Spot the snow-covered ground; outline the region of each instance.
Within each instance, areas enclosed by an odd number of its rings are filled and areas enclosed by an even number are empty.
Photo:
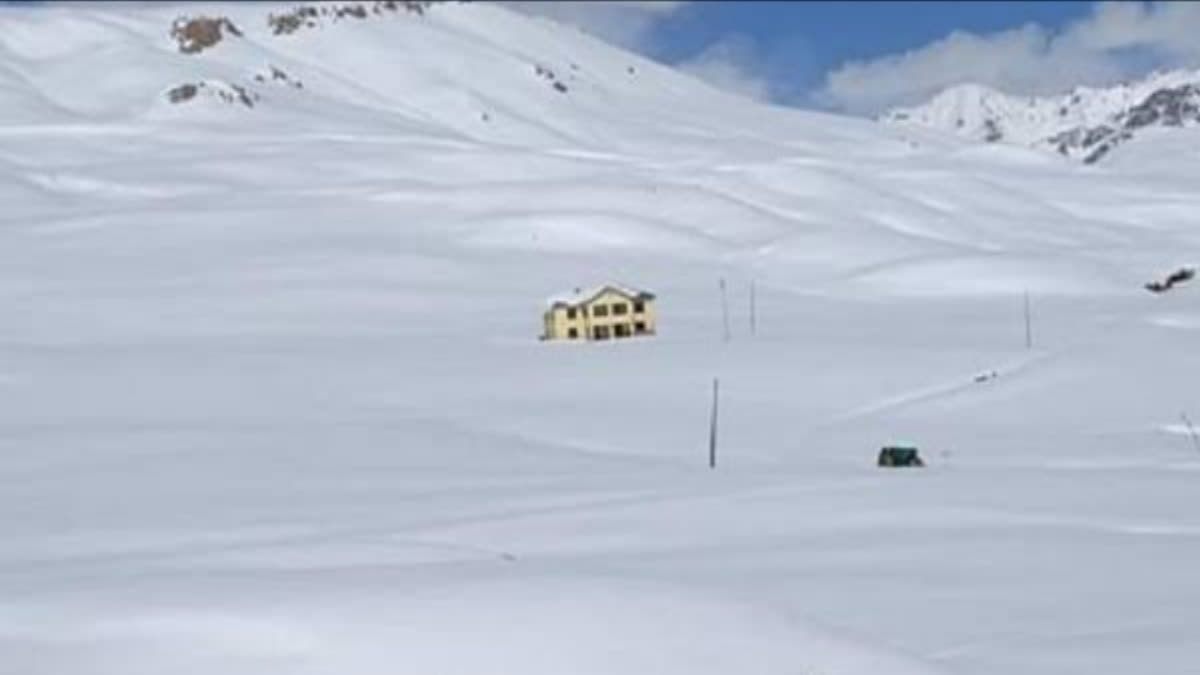
[[[0,673],[7,675],[522,674],[1196,674],[1200,612],[1200,459],[1180,413],[1200,421],[1200,286],[1152,296],[1141,285],[1197,260],[1195,157],[1131,151],[1111,167],[1084,167],[1035,152],[743,102],[565,28],[486,5],[449,5],[273,37],[262,18],[280,6],[0,8],[0,573]],[[539,343],[543,297],[609,280],[647,288],[659,295],[660,336],[611,344]],[[229,14],[243,33],[197,55],[177,54],[166,32],[177,13]],[[249,87],[261,97],[252,109],[207,96],[173,106],[162,93],[180,82],[204,80]],[[877,470],[879,445],[916,442],[929,465],[923,470]],[[711,378],[721,377],[719,469],[706,468]],[[304,81],[303,89],[253,80],[269,63]],[[727,280],[733,340],[723,343],[718,281]],[[1034,346],[1026,350],[1022,295],[1029,292]],[[568,82],[565,95],[535,71],[534,60]],[[757,285],[757,333],[749,335],[749,283]]]

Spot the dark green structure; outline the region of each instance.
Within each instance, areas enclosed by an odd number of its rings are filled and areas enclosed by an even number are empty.
[[[911,466],[922,467],[925,465],[919,456],[917,447],[901,446],[885,446],[880,450],[878,458],[878,466],[883,467],[907,467]]]

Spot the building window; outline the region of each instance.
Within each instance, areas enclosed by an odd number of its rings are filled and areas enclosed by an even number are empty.
[[[610,329],[606,326],[597,326],[593,328],[593,338],[596,340],[607,340],[610,336]]]
[[[620,338],[630,337],[630,326],[627,324],[618,324],[614,326],[615,337]]]
[[[643,313],[645,310],[645,306],[644,301],[639,300],[634,302],[634,313]]]
[[[634,325],[634,332],[639,335],[646,334],[647,330],[647,325],[643,322],[636,322]]]
[[[624,303],[617,303],[612,306],[612,311],[615,316],[622,316],[628,313],[628,306]]]
[[[567,319],[575,319],[577,311],[575,307],[568,307],[566,313]]]
[[[573,327],[568,329],[567,335],[569,339],[578,339],[578,330]]]
[[[608,307],[605,305],[598,305],[592,308],[592,315],[596,317],[604,317],[608,316]]]

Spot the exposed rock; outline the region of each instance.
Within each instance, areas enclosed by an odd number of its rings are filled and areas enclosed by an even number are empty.
[[[1114,148],[1118,145],[1132,138],[1133,134],[1128,131],[1123,131],[1107,138],[1105,141],[1083,159],[1085,164],[1092,164],[1109,153]]]
[[[248,108],[253,108],[255,103],[260,98],[258,94],[250,91],[240,85],[221,82],[210,84],[204,81],[196,83],[186,83],[175,87],[167,91],[166,95],[169,102],[173,104],[179,104],[193,100],[202,92],[206,92],[210,95],[228,104],[240,104]]]
[[[986,133],[984,139],[987,142],[992,143],[1003,139],[1003,134],[995,121],[989,119],[985,124],[985,129]]]
[[[250,108],[254,107],[254,102],[259,98],[257,94],[251,94],[244,88],[238,85],[232,84],[228,86],[233,90],[233,94],[223,90],[218,90],[218,95],[227,102],[232,103],[235,95],[237,101]]]
[[[178,17],[172,25],[171,36],[176,42],[181,53],[196,54],[219,43],[224,37],[225,32],[238,37],[242,35],[241,31],[227,17]]]
[[[536,75],[550,82],[553,88],[561,93],[566,93],[568,89],[567,85],[557,79],[556,74],[549,68],[535,63],[534,70]]]
[[[167,97],[169,102],[175,104],[181,103],[193,99],[197,94],[199,90],[197,85],[188,83],[174,87],[167,92]]]
[[[351,6],[339,7],[335,9],[335,18],[340,18],[348,16],[360,19],[365,19],[367,16],[367,11],[362,5],[352,5]]]
[[[1173,88],[1159,89],[1137,105],[1130,109],[1122,117],[1125,129],[1136,129],[1156,124],[1167,126],[1181,126],[1194,122],[1200,122],[1200,86],[1188,84]]]
[[[419,15],[423,15],[426,9],[430,7],[435,3],[430,0],[405,0],[403,4],[406,10],[413,12]]]
[[[281,35],[293,33],[303,25],[303,20],[298,16],[294,14],[276,15],[272,14],[268,16],[268,25],[272,28],[274,35]]]
[[[287,85],[297,89],[302,89],[303,85],[301,81],[291,76],[282,69],[268,63],[268,71],[265,75],[262,73],[255,74],[254,79],[259,82],[265,82],[267,77],[273,82]]]
[[[318,6],[308,5],[298,6],[283,14],[270,14],[266,20],[274,35],[284,35],[293,33],[302,28],[315,28],[321,26],[324,17],[335,23],[346,18],[367,19],[371,15],[378,17],[388,13],[395,13],[401,9],[422,16],[426,10],[435,3],[431,0],[377,0],[371,3],[322,4]]]
[[[1080,143],[1083,148],[1087,148],[1092,146],[1099,142],[1112,136],[1116,133],[1114,129],[1106,125],[1102,125],[1091,129],[1084,129]]]
[[[1177,284],[1191,280],[1195,274],[1194,268],[1181,268],[1167,276],[1165,280],[1159,281],[1153,281],[1144,285],[1146,289],[1154,293],[1161,293],[1169,290]]]
[[[1103,124],[1089,128],[1076,128],[1056,135],[1047,140],[1066,156],[1075,152],[1084,152],[1083,163],[1088,164],[1096,163],[1119,145],[1133,138],[1136,131],[1152,126],[1180,127],[1200,123],[1200,86],[1187,84],[1181,86],[1156,90],[1138,104],[1115,116],[1113,121],[1117,126]]]

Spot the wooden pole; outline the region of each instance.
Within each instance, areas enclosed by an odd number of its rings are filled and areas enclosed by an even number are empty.
[[[750,283],[749,308],[749,315],[750,333],[752,337],[756,335],[756,288],[755,283],[752,279]]]
[[[712,404],[710,420],[709,453],[709,469],[716,469],[717,437],[718,411],[719,385],[719,379],[714,377],[713,382],[712,397]]]
[[[731,337],[725,279],[721,277],[720,282],[721,299],[723,319],[723,341],[728,343]]]
[[[1032,349],[1033,343],[1032,337],[1031,318],[1029,294],[1027,290],[1024,294],[1024,309],[1025,331],[1025,345],[1026,349]]]

